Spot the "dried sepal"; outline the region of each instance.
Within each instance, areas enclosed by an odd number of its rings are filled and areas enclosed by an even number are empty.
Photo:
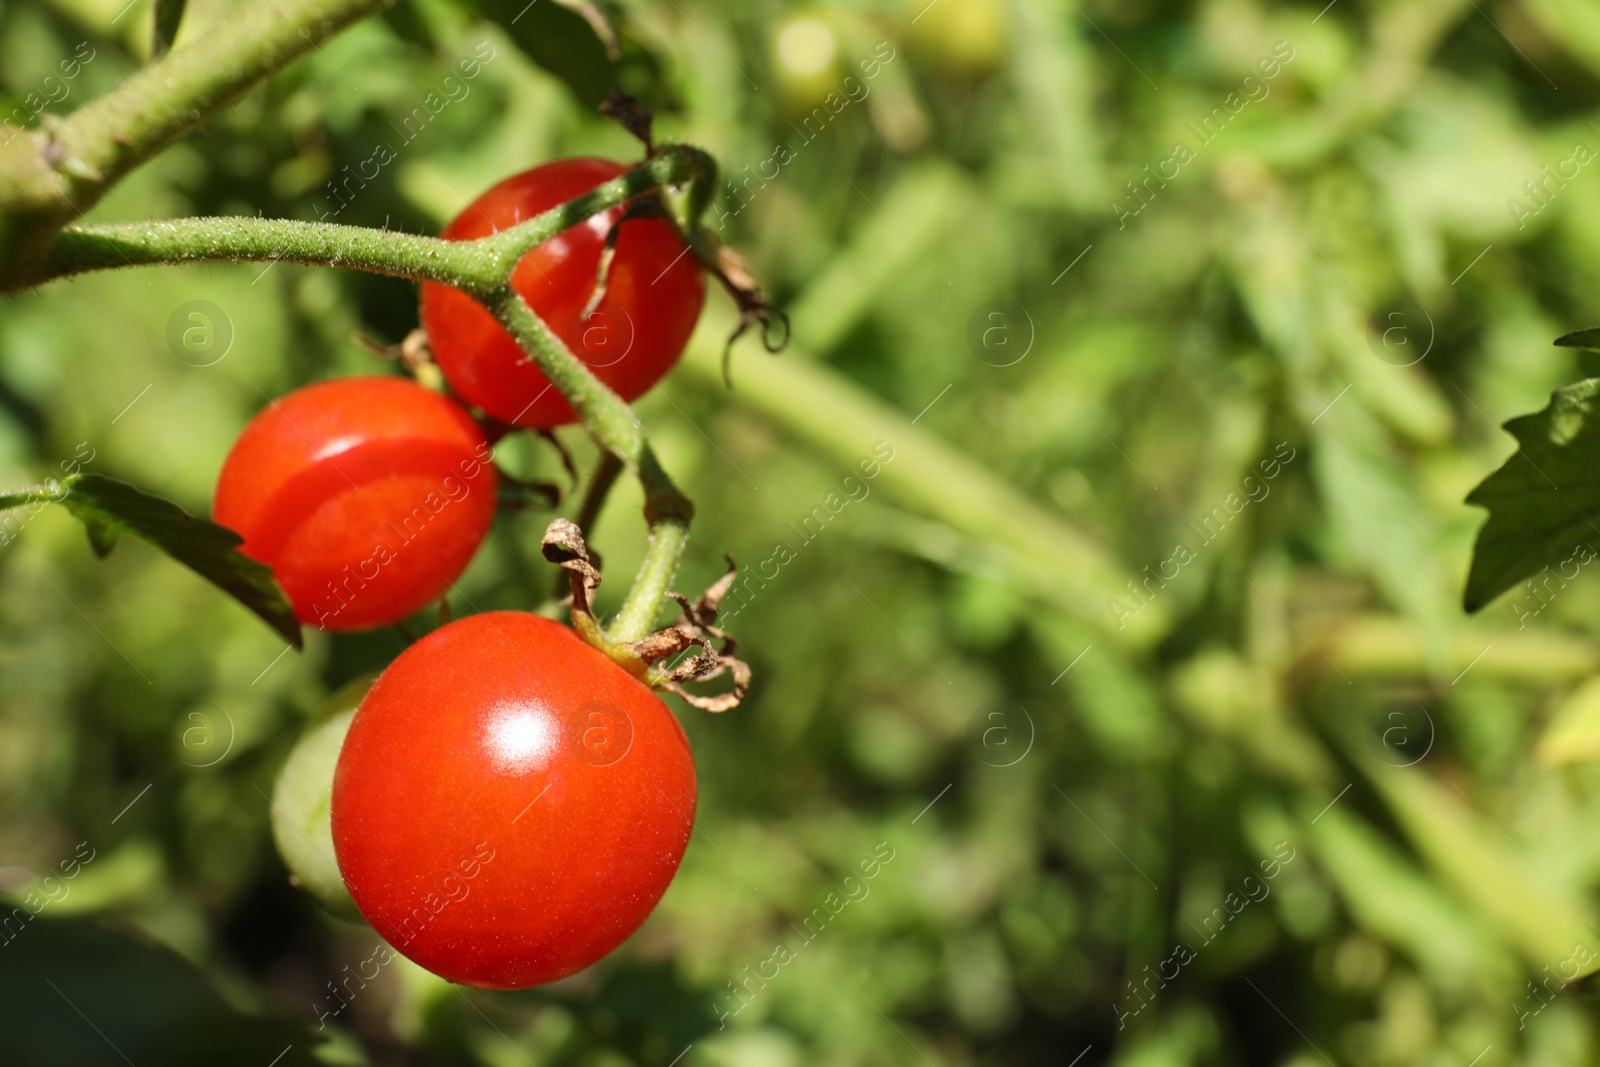
[[[545,558],[567,570],[572,590],[570,601],[574,628],[588,641],[652,687],[673,693],[695,708],[719,713],[737,707],[747,694],[752,669],[736,656],[737,641],[715,624],[721,602],[732,585],[738,571],[731,556],[726,557],[730,570],[693,602],[677,592],[667,594],[683,609],[680,621],[625,645],[609,641],[592,612],[593,597],[602,576],[577,524],[559,517],[549,524],[541,545]],[[687,691],[683,683],[711,681],[726,675],[732,679],[732,689],[716,695]],[[669,666],[664,662],[693,648],[694,653]]]
[[[773,305],[762,290],[741,256],[729,245],[719,245],[716,250],[716,260],[712,270],[735,301],[739,311],[739,323],[729,337],[724,350],[723,365],[725,384],[732,388],[730,368],[732,346],[751,326],[760,323],[762,344],[769,353],[777,353],[787,346],[790,336],[790,322],[787,314]],[[774,340],[774,324],[781,324],[781,329]]]
[[[567,570],[572,589],[571,610],[574,629],[589,642],[603,648],[606,644],[603,631],[593,614],[591,606],[593,594],[601,582],[601,573],[592,561],[580,529],[568,519],[556,518],[549,525],[542,539],[541,550],[546,559]]]
[[[631,95],[614,88],[598,107],[601,112],[619,123],[626,130],[644,144],[649,155],[653,156],[656,152],[652,137],[653,115],[651,111]]]
[[[586,322],[594,315],[606,294],[622,225],[630,220],[670,218],[657,195],[644,194],[626,204],[621,214],[608,230],[597,265],[596,282],[591,296],[579,316],[579,322]]]
[[[656,675],[653,684],[675,694],[692,706],[709,712],[723,712],[738,706],[747,693],[751,678],[750,666],[736,657],[737,643],[734,638],[715,624],[721,603],[738,573],[732,557],[727,556],[729,571],[692,603],[681,594],[668,593],[683,610],[683,619],[673,626],[655,633],[634,645],[635,652],[643,659],[653,663],[698,645],[699,651]],[[731,676],[732,688],[728,692],[712,695],[689,692],[682,683],[711,681],[725,674]]]
[[[378,358],[398,363],[409,376],[433,391],[444,392],[446,384],[441,372],[434,362],[430,343],[425,331],[418,327],[409,332],[399,344],[387,345],[360,331],[355,331],[352,336],[353,340],[370,354]]]

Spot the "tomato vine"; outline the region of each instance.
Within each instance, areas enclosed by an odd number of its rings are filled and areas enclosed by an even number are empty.
[[[244,15],[165,55],[107,95],[52,128],[19,139],[0,153],[0,247],[9,266],[0,269],[0,292],[16,291],[88,271],[203,262],[267,261],[336,267],[449,285],[486,307],[569,403],[598,445],[643,486],[649,540],[639,572],[606,636],[614,644],[635,641],[649,633],[660,612],[686,542],[694,507],[665,471],[630,407],[580,361],[510,284],[512,271],[526,252],[600,212],[649,196],[677,229],[701,263],[724,283],[740,305],[744,324],[759,318],[764,329],[774,313],[739,262],[701,222],[717,183],[717,166],[707,153],[688,145],[651,145],[647,160],[585,194],[508,229],[474,240],[456,241],[346,225],[246,217],[194,218],[84,226],[68,224],[122,176],[192,126],[337,28],[382,7],[372,0],[305,0],[279,15],[271,2],[250,5]],[[636,107],[612,105],[632,129],[642,130]],[[279,23],[316,28],[290,33]]]

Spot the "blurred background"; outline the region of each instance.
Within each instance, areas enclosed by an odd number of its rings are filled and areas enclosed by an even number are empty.
[[[430,233],[500,177],[562,155],[638,156],[637,145],[593,107],[617,83],[658,111],[657,135],[707,146],[730,179],[711,219],[793,317],[793,345],[777,358],[741,341],[726,390],[719,355],[734,314],[714,292],[690,355],[636,410],[699,512],[678,588],[703,589],[730,550],[747,572],[729,624],[757,672],[750,701],[722,717],[678,705],[701,776],[698,831],[659,910],[619,952],[566,982],[511,994],[458,989],[398,961],[335,1012],[329,990],[373,953],[373,932],[328,916],[290,885],[269,837],[267,796],[292,742],[333,690],[404,648],[398,631],[310,639],[303,655],[192,573],[131,540],[101,563],[66,514],[8,512],[0,545],[0,891],[10,906],[45,895],[44,873],[77,864],[33,920],[0,933],[0,1058],[10,1063],[713,1065],[888,1064],[1582,1064],[1600,1055],[1591,971],[1600,965],[1599,597],[1591,573],[1515,590],[1469,618],[1459,604],[1480,513],[1461,500],[1514,450],[1500,425],[1596,367],[1551,339],[1600,317],[1600,15],[1581,0],[1242,1],[895,0],[798,6],[706,0],[606,4],[621,33],[613,60],[580,15],[554,2],[403,0],[329,42],[141,169],[93,212],[98,220],[255,212]],[[418,321],[410,284],[324,269],[242,264],[87,275],[0,303],[0,485],[26,485],[79,464],[208,513],[212,483],[234,435],[268,398],[325,377],[385,370],[352,336],[397,343]],[[152,12],[145,0],[0,1],[0,104],[61,114],[104,91],[148,58]],[[507,513],[462,584],[478,609],[537,606],[554,578],[535,548],[550,512]],[[637,489],[621,485],[598,525],[614,608],[644,543]],[[560,459],[536,438],[501,450],[516,471],[561,482]],[[395,157],[347,197],[330,190],[382,147]],[[192,0],[179,44],[232,5]],[[572,428],[560,434],[587,471],[595,450]],[[795,926],[819,907],[833,916],[809,941]],[[864,493],[843,479],[888,454]]]

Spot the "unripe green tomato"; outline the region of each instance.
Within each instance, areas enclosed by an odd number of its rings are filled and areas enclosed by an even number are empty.
[[[340,918],[361,920],[337,866],[331,831],[331,793],[334,770],[355,710],[377,677],[370,674],[354,680],[335,692],[295,743],[276,780],[273,791],[270,823],[276,847],[290,874],[291,883],[311,894],[322,906]]]
[[[982,74],[996,69],[1004,58],[1008,35],[1007,14],[1002,0],[939,0],[931,5],[925,0],[908,0],[907,9],[916,20],[909,33],[914,51],[939,67],[969,74]]]
[[[805,13],[788,18],[780,23],[772,40],[772,62],[783,103],[790,111],[803,112],[822,102],[828,93],[839,89],[844,70],[841,63],[839,35],[833,25],[815,13]]]

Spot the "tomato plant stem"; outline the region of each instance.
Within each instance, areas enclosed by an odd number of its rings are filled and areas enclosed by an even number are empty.
[[[46,483],[41,485],[12,490],[0,493],[0,510],[5,510],[33,503],[55,503],[63,499],[68,491],[57,483]]]
[[[573,225],[645,192],[682,183],[703,184],[715,170],[706,154],[689,146],[666,146],[652,159],[579,197],[506,230],[471,241],[452,241],[356,226],[241,216],[179,219],[66,228],[56,236],[32,277],[16,283],[0,277],[0,292],[89,271],[159,264],[260,261],[333,266],[450,285],[484,300],[506,286],[511,270],[526,252]]]
[[[67,228],[58,233],[26,285],[88,271],[154,264],[261,261],[333,266],[450,285],[473,296],[496,316],[570,405],[599,445],[642,482],[650,537],[644,561],[606,640],[621,645],[649,634],[682,555],[693,508],[661,466],[631,408],[578,359],[510,285],[511,272],[524,254],[554,235],[594,215],[648,191],[690,186],[692,191],[676,198],[704,204],[702,189],[714,181],[715,163],[697,148],[665,145],[639,166],[577,198],[507,230],[471,241],[451,241],[343,225],[243,217],[201,218]],[[679,225],[695,227],[695,220],[684,217]]]
[[[262,261],[335,266],[412,279],[452,284],[464,289],[492,289],[497,283],[494,260],[471,242],[449,242],[434,238],[352,226],[248,217],[208,217],[66,228],[54,239],[45,263],[51,277],[62,277],[89,271],[159,264]],[[538,219],[523,225],[534,231]]]
[[[606,635],[610,642],[623,643],[641,638],[650,632],[682,553],[694,508],[662,468],[630,407],[593,375],[535,313],[520,295],[508,286],[484,302],[572,406],[597,443],[640,479],[645,495],[645,515],[651,534],[645,557],[619,615]]]
[[[0,149],[0,289],[25,283],[54,233],[96,203],[118,180],[183,134],[342,28],[383,8],[389,0],[252,0],[192,40],[130,75],[115,88],[61,120],[13,139]]]

